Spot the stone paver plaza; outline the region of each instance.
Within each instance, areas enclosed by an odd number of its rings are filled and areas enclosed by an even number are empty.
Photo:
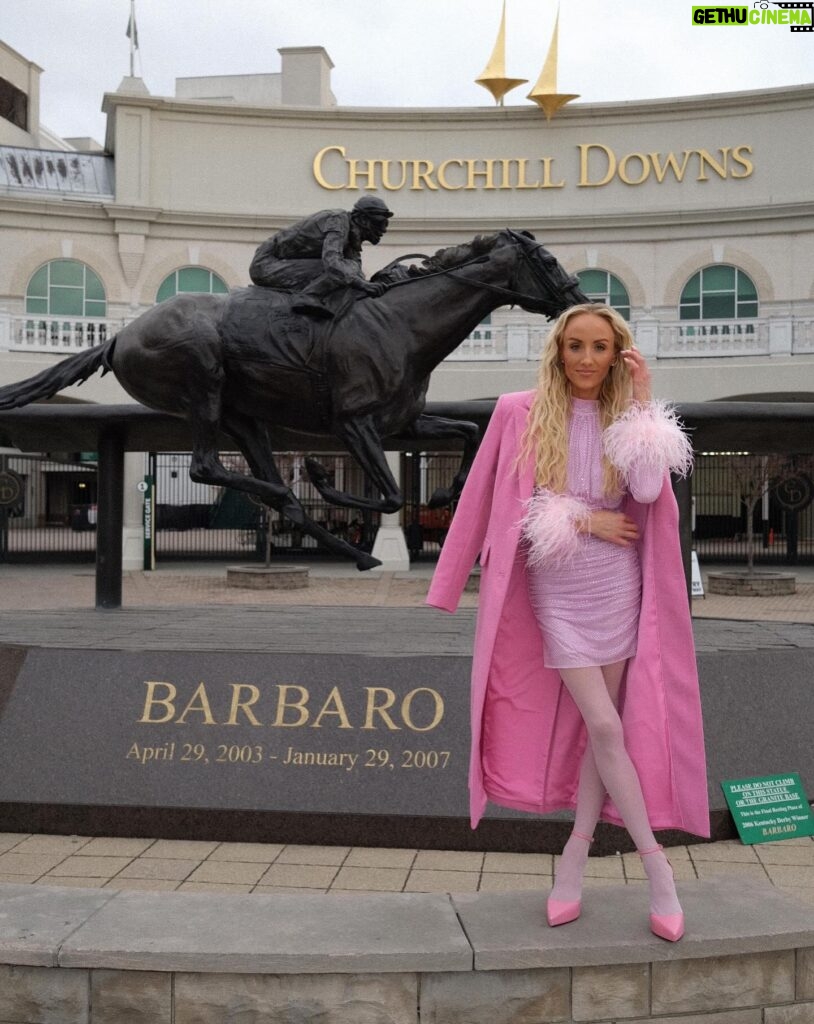
[[[0,834],[0,882],[122,890],[238,893],[309,892],[486,892],[527,891],[543,896],[551,886],[557,856],[542,854],[229,843],[152,839]],[[814,907],[814,838],[807,838],[745,846],[737,840],[670,848],[669,854],[677,880],[736,878],[767,882]],[[643,886],[645,877],[637,854],[589,858],[586,885],[593,888],[614,885]]]
[[[520,854],[178,841],[157,839],[0,834],[0,882],[143,890],[259,893],[298,890],[318,891],[461,892],[523,890],[547,890],[557,859],[549,854]],[[225,568],[212,563],[178,564],[152,572],[124,573],[123,608],[174,608],[184,626],[177,644],[212,646],[218,606],[281,609],[283,621],[291,614],[285,641],[313,651],[319,639],[306,633],[299,641],[302,607],[359,607],[362,624],[364,608],[422,607],[432,566],[421,564],[409,573],[358,573],[353,567],[321,562],[310,565],[308,589],[290,591],[244,591],[227,586]],[[125,611],[78,617],[71,612],[92,608],[94,575],[90,566],[8,566],[1,569],[8,584],[0,589],[0,642],[48,643],[45,634],[58,622],[73,639],[61,634],[60,644],[97,646],[107,629],[116,634],[116,647],[128,646],[118,626]],[[691,880],[732,874],[769,882],[806,902],[814,903],[814,839],[805,839],[745,846],[737,840],[672,848],[670,854],[677,878]],[[778,598],[740,598],[713,594],[693,601],[693,617],[709,620],[695,642],[701,651],[708,640],[732,650],[751,647],[761,622],[814,623],[814,570],[799,568],[797,594]],[[591,857],[587,885],[640,884],[644,876],[637,856]],[[253,622],[237,640],[249,647],[266,616],[252,614]],[[436,625],[444,631],[457,620],[433,611],[420,625]],[[452,639],[437,634],[426,636],[422,649],[449,648]],[[471,617],[478,599],[475,591],[462,595],[462,617]],[[171,632],[174,623],[162,612],[150,626],[156,635],[162,624]],[[772,629],[760,646],[782,643]],[[343,640],[352,651],[361,638],[346,634]],[[333,643],[338,635],[325,625]],[[59,609],[58,619],[44,613]],[[372,636],[369,643],[388,642]]]
[[[544,902],[558,858],[547,853],[515,853],[52,835],[0,832],[0,1023],[47,1024],[219,1024],[226,1020],[286,1024],[317,1017],[327,1024],[516,1024],[625,1020],[693,1024],[810,1024],[814,1019],[814,837],[745,846],[737,840],[673,847],[669,851],[687,918],[687,935],[674,946],[653,938],[647,928],[647,889],[639,857],[628,853],[589,858],[582,919],[566,928],[545,927]],[[94,647],[115,635],[117,648],[131,648],[147,636],[172,645],[172,623],[183,629],[183,648],[218,647],[217,623],[225,605],[245,608],[234,642],[262,650],[263,623],[273,608],[290,649],[318,649],[299,628],[303,604],[321,608],[325,650],[342,634],[349,652],[363,649],[366,618],[373,626],[389,607],[421,649],[460,654],[462,640],[449,630],[451,619],[420,611],[429,572],[356,576],[340,567],[312,566],[310,587],[292,594],[243,592],[226,587],[223,568],[185,567],[163,572],[126,574],[123,611],[92,613],[93,574],[82,568],[34,569],[10,566],[0,589],[0,644]],[[804,650],[814,645],[814,580],[804,571],[795,596],[780,598],[709,597],[694,603],[698,651]],[[359,628],[344,635],[333,605],[359,609]],[[128,608],[138,609],[141,633],[127,639]],[[466,594],[460,619],[470,627],[477,596]]]

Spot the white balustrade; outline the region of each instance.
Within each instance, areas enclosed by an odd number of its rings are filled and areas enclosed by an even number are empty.
[[[794,323],[792,347],[792,354],[797,355],[814,353],[814,317],[809,317],[805,318],[795,318]]]
[[[658,359],[769,355],[769,321],[755,318],[738,320],[694,320],[658,323]]]
[[[649,352],[655,346],[654,356],[659,359],[814,354],[814,317],[798,317],[777,320],[765,319],[670,321],[666,322],[649,319],[643,325]],[[13,314],[0,310],[0,350],[50,353],[68,355],[99,344],[115,335],[128,321],[124,319]],[[483,325],[475,329],[447,358],[447,362],[539,360],[551,325],[536,318],[527,324]],[[638,325],[635,320],[630,326],[638,340]]]
[[[659,321],[651,317],[633,321],[630,325],[638,346],[651,358],[664,359],[680,358],[797,355],[814,353],[814,317],[792,317],[689,321]],[[480,361],[539,360],[551,326],[536,318],[527,324],[517,323],[479,327],[447,358],[447,362],[460,361]]]
[[[483,325],[477,328],[448,356],[446,361],[506,361],[508,357],[506,347],[506,329]]]
[[[11,351],[37,352],[68,355],[99,344],[112,337],[126,322],[119,319],[32,315],[16,315],[8,317],[9,329],[5,334],[7,347]]]

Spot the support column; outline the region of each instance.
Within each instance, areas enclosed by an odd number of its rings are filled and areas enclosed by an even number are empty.
[[[96,548],[96,609],[116,609],[121,607],[122,597],[122,542],[123,520],[124,458],[123,437],[117,432],[107,431],[100,435],[98,445],[98,506]]]
[[[379,529],[377,533],[372,552],[373,556],[381,561],[382,565],[377,569],[387,571],[408,571],[410,567],[408,550],[404,534],[400,524],[400,513],[382,514]],[[402,487],[399,452],[386,452],[386,458],[390,469],[401,490]]]
[[[793,349],[793,319],[789,317],[778,316],[769,318],[769,351],[771,356],[791,356]]]
[[[657,319],[649,315],[645,315],[635,321],[630,325],[634,332],[636,345],[640,352],[649,360],[654,360],[658,358],[659,331],[659,323]]]

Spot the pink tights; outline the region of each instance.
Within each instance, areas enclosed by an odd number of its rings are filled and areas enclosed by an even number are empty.
[[[625,747],[621,720],[617,710],[618,697],[626,661],[620,661],[606,666],[560,669],[560,673],[585,722],[589,741],[581,764],[574,827],[574,833],[592,836],[607,793],[611,797],[639,851],[651,850],[658,845],[650,825],[637,771]],[[557,871],[551,898],[564,901],[578,900],[581,896],[582,878],[587,861],[589,844],[572,833],[564,849]],[[651,912],[655,914],[676,914],[681,910],[676,894],[671,868],[664,853],[656,853],[642,859],[649,883]]]

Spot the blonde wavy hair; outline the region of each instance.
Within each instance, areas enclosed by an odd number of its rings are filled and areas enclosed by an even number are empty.
[[[569,323],[578,316],[588,313],[601,317],[610,325],[613,332],[616,361],[602,385],[599,397],[601,426],[603,430],[628,408],[632,399],[632,388],[627,368],[617,353],[633,346],[633,338],[626,322],[614,309],[603,304],[588,303],[570,307],[557,319],[550,333],[540,361],[536,394],[531,407],[517,462],[521,465],[534,458],[536,484],[556,493],[565,491],[567,484],[568,434],[571,405],[570,386],[565,374],[561,356],[564,337]],[[622,488],[618,471],[603,454],[603,490],[608,497],[618,494]]]

